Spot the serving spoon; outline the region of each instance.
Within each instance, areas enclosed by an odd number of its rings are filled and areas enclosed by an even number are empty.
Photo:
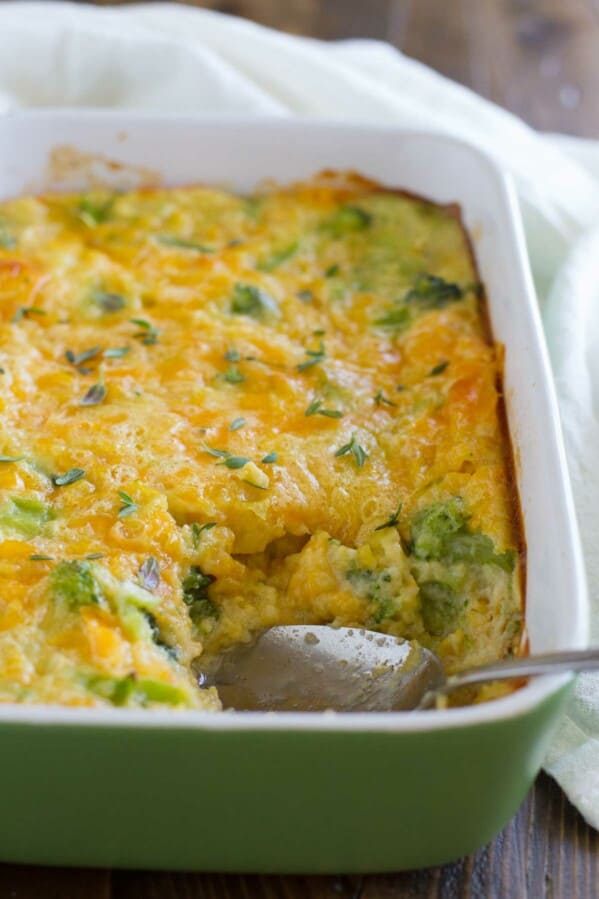
[[[599,669],[599,649],[577,650],[505,660],[446,676],[441,660],[433,652],[409,641],[359,628],[293,625],[274,627],[264,631],[251,644],[241,644],[213,659],[199,674],[199,682],[202,687],[216,686],[225,709],[272,711],[363,711],[384,712],[433,708],[437,698],[464,687],[470,687],[490,682],[548,674]]]

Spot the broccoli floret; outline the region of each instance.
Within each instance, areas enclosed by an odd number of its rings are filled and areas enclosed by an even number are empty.
[[[357,595],[367,598],[372,604],[372,612],[370,618],[372,624],[376,625],[380,624],[386,619],[392,618],[397,610],[397,585],[388,569],[376,570],[360,568],[353,564],[347,572],[347,577]]]
[[[509,572],[514,568],[515,560],[513,552],[496,553],[492,540],[487,536],[479,532],[472,532],[468,525],[469,518],[459,497],[454,497],[446,502],[435,504],[417,514],[412,522],[412,553],[416,558],[426,560],[438,560],[446,563],[465,562],[472,564],[494,564]]]
[[[116,706],[120,706],[136,704],[146,705],[150,703],[158,703],[172,705],[186,705],[190,703],[184,691],[173,685],[159,681],[148,679],[138,679],[134,673],[122,678],[113,678],[102,675],[92,675],[83,679],[87,688]]]
[[[37,499],[17,496],[7,497],[0,507],[0,535],[13,534],[29,539],[39,534],[46,523],[54,517],[52,510],[47,504]]]
[[[372,215],[359,207],[349,205],[339,208],[333,217],[328,221],[326,226],[332,233],[335,237],[340,237],[352,232],[358,232],[366,229],[372,224]]]
[[[207,619],[217,619],[219,615],[219,609],[209,597],[207,592],[210,585],[214,582],[215,578],[209,575],[205,575],[198,566],[192,566],[187,576],[182,583],[184,602],[188,605],[190,618],[197,628]]]
[[[420,594],[423,623],[427,631],[432,635],[443,637],[455,630],[464,605],[463,601],[450,585],[437,581],[429,581],[420,584]]]
[[[413,286],[406,294],[404,298],[405,302],[413,304],[424,310],[443,308],[449,304],[461,299],[464,294],[459,285],[446,281],[440,277],[429,274],[421,274],[417,278]]]
[[[69,610],[73,611],[84,605],[103,603],[103,593],[93,575],[91,566],[88,562],[72,561],[64,561],[57,564],[50,575],[50,589],[52,597],[55,601],[62,604]]]

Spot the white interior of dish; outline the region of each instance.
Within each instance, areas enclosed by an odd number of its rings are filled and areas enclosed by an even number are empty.
[[[545,652],[588,645],[588,607],[583,564],[560,431],[557,408],[516,198],[510,183],[487,157],[460,141],[440,135],[409,133],[394,129],[315,123],[284,119],[207,119],[77,110],[36,112],[5,117],[0,123],[0,198],[49,190],[84,190],[97,178],[128,188],[155,178],[165,184],[217,183],[242,192],[267,178],[285,182],[309,176],[325,168],[352,169],[392,187],[401,188],[442,203],[459,202],[473,242],[480,273],[487,290],[494,338],[506,347],[504,387],[527,545],[526,617],[531,652]],[[508,698],[472,708],[406,715],[222,714],[105,710],[78,710],[0,705],[0,721],[63,722],[248,728],[288,727],[409,730],[453,726],[524,713],[564,683],[567,676],[538,679]],[[66,147],[57,164],[49,164],[56,147]],[[123,164],[115,169],[105,164],[108,160]]]

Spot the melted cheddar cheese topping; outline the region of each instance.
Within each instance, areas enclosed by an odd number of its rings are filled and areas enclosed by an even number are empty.
[[[499,658],[518,650],[522,611],[517,518],[498,388],[501,363],[488,333],[475,268],[457,211],[382,188],[356,177],[330,173],[290,188],[266,188],[249,197],[205,187],[17,198],[0,205],[0,700],[90,706],[112,705],[220,708],[215,690],[198,688],[193,663],[276,624],[311,623],[363,626],[416,640],[440,653],[449,671]]]

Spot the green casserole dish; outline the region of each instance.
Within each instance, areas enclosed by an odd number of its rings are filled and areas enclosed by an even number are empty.
[[[384,871],[443,863],[471,851],[493,836],[516,810],[538,770],[568,695],[569,677],[538,679],[507,697],[473,707],[428,713],[374,714],[248,714],[108,709],[82,710],[0,704],[2,819],[0,826],[0,855],[5,861],[199,870],[286,872]],[[5,117],[0,124],[0,198],[50,189],[85,189],[87,177],[112,179],[118,188],[156,171],[165,183],[212,182],[245,191],[267,176],[283,182],[306,177],[321,169],[349,169],[440,203],[459,202],[488,295],[493,337],[505,346],[505,395],[527,546],[526,620],[531,650],[540,652],[585,646],[588,638],[588,612],[584,574],[553,390],[517,206],[511,185],[487,158],[465,144],[444,137],[373,128],[272,120],[223,120],[75,111],[34,113]],[[60,170],[49,164],[58,137],[86,166]]]

